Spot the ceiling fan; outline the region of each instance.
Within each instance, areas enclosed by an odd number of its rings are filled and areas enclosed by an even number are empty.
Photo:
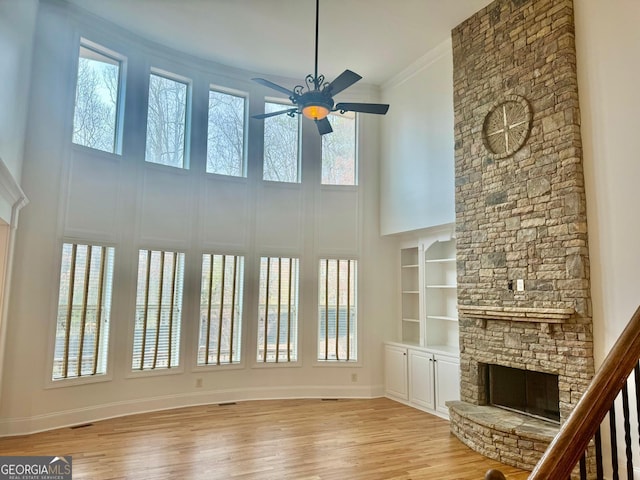
[[[327,117],[331,112],[338,111],[342,114],[349,111],[354,112],[377,114],[383,115],[387,113],[389,104],[361,103],[335,103],[333,97],[358,81],[363,77],[348,69],[347,69],[331,82],[325,82],[325,75],[318,75],[318,42],[319,20],[319,0],[316,0],[315,62],[314,75],[308,74],[305,79],[305,86],[298,85],[292,91],[263,78],[253,78],[252,80],[262,85],[286,94],[295,106],[284,110],[255,115],[252,118],[263,119],[283,114],[293,117],[297,114],[301,114],[306,117],[315,121],[320,135],[324,135],[333,131],[330,123]]]

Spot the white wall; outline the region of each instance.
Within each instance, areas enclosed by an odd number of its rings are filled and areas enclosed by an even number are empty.
[[[318,161],[321,143],[313,123],[303,122],[303,184],[294,185],[267,184],[261,181],[262,121],[249,120],[248,178],[229,180],[204,174],[208,90],[211,83],[248,92],[250,114],[263,111],[263,97],[274,93],[248,80],[256,74],[215,65],[147,43],[114,27],[86,17],[61,3],[42,1],[38,15],[23,185],[31,203],[21,216],[7,332],[7,358],[0,409],[0,434],[21,433],[134,412],[192,404],[256,398],[377,396],[383,393],[382,342],[395,331],[395,240],[379,238],[378,195],[378,118],[362,115],[359,130],[360,187],[321,188]],[[101,382],[80,384],[50,381],[62,241],[106,242],[116,247],[108,375]],[[135,305],[136,265],[138,248],[171,248],[186,252],[187,259],[183,310],[182,367],[170,375],[131,374],[131,336]],[[72,145],[71,135],[78,43],[80,35],[128,57],[123,156],[111,155]],[[196,367],[194,346],[197,342],[201,253],[212,251],[245,254],[246,266],[243,362],[239,368]],[[263,367],[255,363],[255,332],[257,324],[257,263],[263,254],[301,257],[300,362],[295,366]],[[319,258],[341,255],[359,259],[359,361],[357,365],[323,365],[316,363],[317,269]],[[192,169],[185,171],[144,163],[147,80],[150,66],[162,68],[193,80]],[[378,101],[375,89],[353,87],[354,101]],[[196,388],[196,378],[203,378],[203,388]]]
[[[0,157],[17,183],[20,184],[21,175],[28,102],[33,40],[38,0],[0,0],[0,72],[2,72],[2,88],[0,88]]]
[[[638,57],[640,42],[640,3],[636,0],[617,0],[613,2],[600,2],[596,0],[575,0],[575,16],[578,78],[587,204],[594,330],[594,344],[596,367],[600,365],[634,312],[640,304],[640,223],[637,211],[640,200],[638,181],[640,177],[640,121],[637,116],[640,109],[640,91],[638,87],[640,68]],[[634,478],[640,479],[637,430],[631,429],[634,460]],[[623,426],[619,424],[618,457],[623,459]],[[637,419],[632,418],[631,425],[636,425]],[[631,417],[636,416],[632,408]],[[633,402],[634,388],[631,392]]]
[[[638,55],[640,44],[640,3],[636,0],[617,0],[613,2],[601,2],[593,0],[575,0],[575,13],[578,74],[586,187],[595,336],[596,361],[600,363],[640,303],[640,248],[640,223],[637,212],[640,199],[638,184],[640,177],[640,122],[638,115],[640,108],[640,92],[638,85],[640,66]]]
[[[383,86],[382,95],[384,102],[391,105],[382,133],[381,189],[381,234],[392,234],[455,222],[455,201],[453,85],[452,42],[447,40]]]

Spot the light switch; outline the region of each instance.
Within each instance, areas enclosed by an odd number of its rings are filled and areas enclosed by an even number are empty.
[[[524,280],[522,279],[517,279],[516,282],[516,291],[524,291],[525,289],[524,284]]]

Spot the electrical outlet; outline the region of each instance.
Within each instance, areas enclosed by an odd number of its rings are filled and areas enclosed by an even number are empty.
[[[356,373],[352,373],[351,376],[351,381],[354,382],[354,383],[358,381],[358,374]]]
[[[196,378],[195,385],[196,388],[202,388],[203,386],[203,379],[201,378]]]
[[[521,292],[525,290],[524,281],[523,279],[517,279],[516,282],[516,290],[519,292]]]

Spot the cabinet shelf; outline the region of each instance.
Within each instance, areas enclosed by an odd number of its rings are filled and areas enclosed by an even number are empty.
[[[453,258],[442,258],[440,259],[429,259],[425,260],[425,263],[435,263],[433,264],[442,263],[451,263],[451,262],[455,263],[457,259]]]
[[[445,316],[431,315],[427,315],[426,319],[431,320],[438,320],[454,322],[458,322],[458,318],[457,317]]]
[[[424,279],[423,284],[424,297],[423,313],[425,320],[425,335],[424,344],[426,348],[433,349],[445,354],[458,355],[459,343],[457,300],[457,274],[455,252],[455,239],[432,242],[423,252]]]

